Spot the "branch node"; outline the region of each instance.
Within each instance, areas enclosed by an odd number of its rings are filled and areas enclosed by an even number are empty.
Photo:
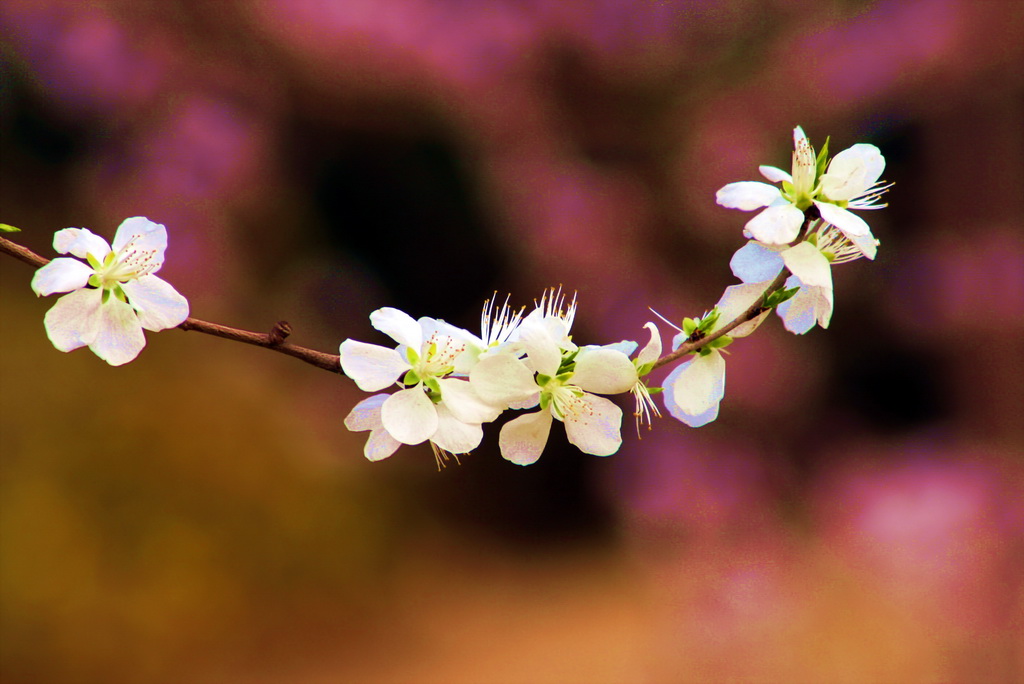
[[[281,320],[276,323],[268,334],[268,340],[271,345],[276,346],[281,345],[289,335],[290,336],[293,330],[290,324],[286,321]]]

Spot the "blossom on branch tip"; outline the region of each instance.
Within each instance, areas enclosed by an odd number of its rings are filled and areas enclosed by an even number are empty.
[[[715,200],[723,207],[748,211],[763,210],[744,226],[748,234],[754,239],[767,244],[788,244],[796,239],[808,209],[814,205],[823,220],[835,226],[852,240],[858,238],[871,239],[868,224],[849,209],[865,210],[882,208],[887,205],[879,203],[880,197],[892,185],[877,181],[885,167],[884,157],[873,144],[856,144],[838,154],[828,163],[827,156],[828,141],[817,156],[801,127],[794,129],[794,151],[792,157],[792,174],[773,166],[762,166],[758,168],[766,179],[781,186],[754,181],[730,183],[718,190]]]
[[[35,273],[31,285],[38,296],[66,292],[45,315],[44,323],[49,339],[58,350],[67,352],[85,346],[111,365],[121,365],[134,359],[145,346],[143,329],[155,332],[178,326],[189,316],[188,301],[169,284],[154,274],[163,264],[167,241],[166,228],[141,216],[124,220],[117,229],[112,245],[85,228],[66,228],[55,233],[53,245],[56,252],[74,256],[55,258]]]

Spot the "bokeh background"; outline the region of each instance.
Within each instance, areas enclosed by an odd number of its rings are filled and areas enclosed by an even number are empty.
[[[578,343],[639,339],[650,306],[673,320],[702,313],[733,280],[727,265],[748,215],[715,206],[714,191],[726,182],[755,179],[758,163],[788,167],[794,125],[838,151],[856,142],[876,143],[886,155],[890,208],[867,216],[882,245],[877,260],[838,267],[833,326],[796,338],[774,320],[730,349],[727,395],[718,422],[692,431],[665,417],[639,439],[627,421],[622,451],[607,460],[575,453],[558,429],[539,463],[524,469],[501,460],[492,429],[478,451],[440,472],[424,445],[371,465],[341,421],[361,396],[349,380],[260,349],[176,330],[154,335],[136,362],[114,370],[86,351],[60,355],[47,342],[27,266],[0,258],[0,672],[4,682],[1024,682],[1024,344],[1024,4],[1013,0],[474,0],[5,1],[0,7],[0,219],[25,230],[14,238],[48,257],[54,230],[82,225],[108,237],[125,216],[144,215],[169,226],[170,246],[162,275],[190,299],[194,316],[259,331],[287,318],[297,343],[334,353],[344,337],[383,343],[366,316],[383,304],[476,328],[482,301],[496,291],[527,305],[553,284],[579,293]]]

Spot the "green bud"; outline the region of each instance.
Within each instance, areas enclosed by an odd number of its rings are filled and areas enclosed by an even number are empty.
[[[816,165],[815,184],[823,174],[827,165],[828,159],[828,150],[830,137],[827,137],[823,146],[817,156],[816,161]]]

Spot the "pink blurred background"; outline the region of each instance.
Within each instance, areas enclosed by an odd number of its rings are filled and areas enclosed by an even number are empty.
[[[694,431],[665,418],[639,439],[627,423],[622,451],[606,460],[579,454],[557,433],[538,464],[522,469],[499,458],[494,429],[478,451],[438,474],[427,447],[404,448],[388,461],[371,465],[340,422],[361,395],[349,381],[262,350],[175,330],[152,336],[137,362],[113,370],[85,351],[62,355],[49,346],[40,320],[52,301],[33,298],[25,265],[1,258],[0,672],[4,682],[1024,682],[1024,344],[1024,4],[1010,0],[840,1],[275,0],[188,2],[6,0],[0,7],[0,220],[24,229],[14,238],[48,257],[54,230],[81,225],[109,237],[123,218],[140,214],[167,225],[171,240],[163,275],[188,297],[198,318],[264,331],[286,317],[299,344],[333,352],[344,337],[382,343],[366,316],[383,304],[475,328],[480,306],[494,290],[526,305],[552,284],[579,292],[578,343],[639,339],[650,306],[673,320],[702,313],[733,280],[727,265],[748,215],[715,206],[714,190],[732,180],[754,180],[758,163],[788,166],[791,128],[800,123],[817,144],[876,143],[886,156],[890,208],[867,216],[882,245],[878,259],[835,269],[837,308],[830,329],[795,338],[775,320],[730,348],[728,389],[718,422]]]

